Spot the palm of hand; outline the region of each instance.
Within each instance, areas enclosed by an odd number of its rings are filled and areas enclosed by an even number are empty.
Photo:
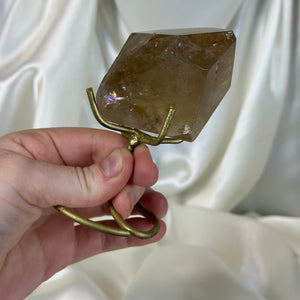
[[[124,147],[126,143],[121,136],[108,132],[84,129],[57,129],[55,130],[33,131],[7,136],[1,140],[0,165],[5,172],[0,173],[0,189],[2,193],[0,199],[0,288],[5,299],[23,298],[42,282],[64,267],[90,256],[106,251],[132,246],[142,245],[159,240],[164,235],[165,227],[163,223],[160,233],[150,240],[140,240],[133,237],[126,238],[106,235],[81,226],[74,226],[72,222],[55,211],[53,205],[61,204],[76,208],[76,212],[89,217],[107,215],[106,201],[113,198],[115,208],[125,217],[129,215],[133,206],[132,195],[136,196],[135,202],[140,200],[145,207],[160,217],[166,213],[167,206],[165,198],[160,194],[148,189],[157,180],[157,171],[147,150],[143,146],[134,153],[134,160],[127,150],[122,150],[123,168],[115,178],[102,178],[98,173],[99,163],[116,148]],[[134,218],[130,221],[141,230],[148,229],[150,225],[146,220]],[[96,183],[92,184],[96,176]]]

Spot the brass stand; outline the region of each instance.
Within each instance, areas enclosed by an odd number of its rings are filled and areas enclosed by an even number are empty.
[[[159,232],[160,228],[160,222],[158,218],[146,210],[140,205],[136,203],[134,210],[142,215],[152,223],[152,229],[148,231],[141,231],[136,229],[129,225],[115,209],[113,206],[111,201],[109,201],[109,208],[111,214],[120,227],[121,228],[114,228],[85,218],[76,214],[66,207],[59,205],[54,207],[60,212],[76,222],[95,230],[106,233],[119,236],[127,236],[132,235],[138,238],[144,239],[151,238]],[[133,153],[134,147],[142,143],[153,145],[158,145],[162,143],[169,143],[176,144],[182,142],[182,140],[169,138],[165,138],[172,119],[175,112],[175,108],[171,107],[158,136],[156,137],[151,136],[139,130],[116,124],[104,120],[100,114],[97,106],[92,88],[88,88],[87,93],[92,111],[97,121],[104,127],[121,132],[123,136],[127,138],[129,143],[127,149]]]

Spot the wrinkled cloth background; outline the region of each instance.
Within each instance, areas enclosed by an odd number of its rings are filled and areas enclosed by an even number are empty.
[[[169,229],[166,237],[159,243],[139,248],[134,248],[98,255],[62,270],[42,285],[27,298],[28,300],[45,299],[198,299],[213,300],[217,299],[286,300],[300,299],[300,86],[300,45],[299,8],[298,1],[287,0],[225,0],[184,0],[151,0],[98,0],[78,0],[10,1],[0,2],[0,134],[27,128],[63,126],[78,126],[99,127],[91,113],[85,92],[86,87],[97,89],[101,80],[131,32],[165,28],[212,27],[233,29],[237,37],[236,57],[231,89],[195,142],[176,145],[162,145],[151,150],[160,170],[160,179],[155,187],[168,197],[170,208],[166,220]]]

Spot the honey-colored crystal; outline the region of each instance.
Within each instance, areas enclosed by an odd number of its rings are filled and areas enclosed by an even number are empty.
[[[180,30],[159,31],[154,33],[135,33],[131,34],[115,61],[104,78],[97,92],[96,99],[98,108],[102,116],[108,121],[157,134],[160,130],[171,106],[175,107],[176,111],[167,134],[170,137],[193,141],[198,135],[230,87],[235,50],[236,39],[232,31],[225,31],[217,29],[186,29]]]

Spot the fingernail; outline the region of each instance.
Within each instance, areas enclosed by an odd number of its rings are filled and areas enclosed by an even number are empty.
[[[129,194],[130,195],[131,207],[133,208],[135,204],[139,201],[141,197],[144,193],[145,192],[145,188],[137,185],[133,185]]]
[[[122,169],[123,163],[121,152],[119,149],[115,149],[101,164],[101,167],[104,173],[107,177],[113,177],[119,174],[119,173]]]

